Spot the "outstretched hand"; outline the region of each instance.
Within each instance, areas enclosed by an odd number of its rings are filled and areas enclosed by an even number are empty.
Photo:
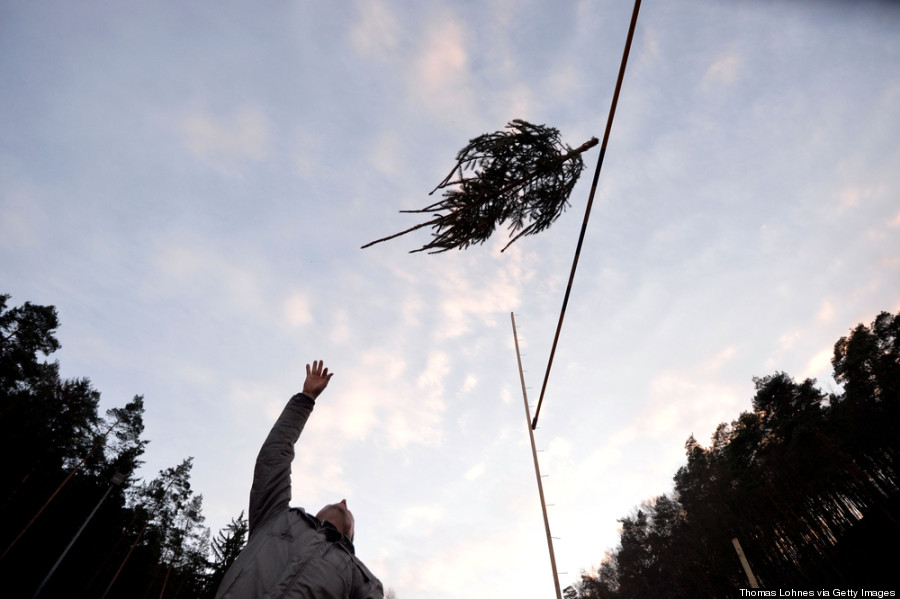
[[[322,360],[313,362],[312,367],[308,364],[306,366],[307,375],[303,387],[303,393],[314,399],[316,399],[327,386],[333,374],[328,372],[328,368],[324,368],[324,364]]]

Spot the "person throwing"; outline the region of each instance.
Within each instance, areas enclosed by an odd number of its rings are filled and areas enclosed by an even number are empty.
[[[354,554],[354,517],[348,508],[346,499],[324,507],[314,517],[301,508],[289,508],[291,496],[291,463],[295,455],[294,448],[320,394],[324,391],[333,375],[320,361],[314,361],[312,365],[306,364],[306,376],[302,391],[291,398],[272,428],[257,457],[251,491],[248,520],[249,536],[247,545],[226,573],[216,595],[216,599],[298,598],[311,599],[383,599],[383,585]]]

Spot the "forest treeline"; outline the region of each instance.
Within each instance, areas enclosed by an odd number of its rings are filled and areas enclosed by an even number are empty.
[[[582,573],[580,583],[566,589],[566,599],[715,598],[738,596],[735,589],[750,588],[750,579],[739,558],[734,538],[742,549],[754,578],[762,589],[896,588],[900,575],[897,561],[900,530],[900,483],[897,466],[900,430],[900,316],[883,312],[868,326],[860,324],[835,343],[832,361],[834,378],[841,386],[841,392],[824,393],[811,378],[798,383],[784,372],[756,379],[752,409],[717,427],[709,447],[703,447],[692,435],[686,442],[687,463],[674,474],[674,491],[645,502],[621,520],[619,546],[607,554],[596,571]]]
[[[212,539],[202,513],[202,496],[193,492],[190,482],[192,458],[165,469],[149,482],[135,475],[149,441],[143,438],[144,399],[138,395],[123,406],[98,413],[100,395],[87,378],[62,380],[58,363],[46,359],[61,346],[55,336],[59,323],[55,307],[29,304],[9,308],[10,295],[0,295],[0,445],[4,462],[0,477],[0,575],[3,597],[174,598],[212,598],[225,571],[245,543],[248,523],[241,513]]]

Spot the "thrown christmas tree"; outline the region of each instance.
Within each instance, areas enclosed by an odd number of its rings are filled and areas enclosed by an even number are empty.
[[[443,193],[441,200],[419,210],[404,210],[400,212],[433,214],[434,218],[401,232],[366,244],[363,248],[400,236],[426,226],[432,226],[433,240],[414,252],[440,253],[452,249],[464,249],[471,245],[485,243],[498,225],[509,222],[510,240],[502,251],[521,237],[538,233],[548,228],[562,213],[568,205],[568,198],[584,167],[581,153],[598,144],[598,139],[593,138],[574,150],[562,143],[557,129],[516,119],[509,123],[505,129],[474,138],[457,154],[457,164],[446,177],[429,195],[440,189]]]

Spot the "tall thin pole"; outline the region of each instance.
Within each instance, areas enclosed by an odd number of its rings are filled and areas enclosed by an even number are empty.
[[[539,414],[544,397],[554,356],[558,342],[580,255],[604,157],[606,152],[615,113],[638,16],[641,0],[635,0],[634,8],[623,55],[601,147],[581,230],[577,245],[556,331],[534,419],[531,424],[532,429],[536,428]]]
[[[511,317],[516,353],[524,401],[526,418],[526,426],[529,435],[533,457],[537,484],[547,540],[550,559],[557,599],[562,599],[558,574],[549,523],[543,491],[542,482],[533,431],[531,424],[530,408],[529,407],[517,335],[514,313],[511,313]]]

